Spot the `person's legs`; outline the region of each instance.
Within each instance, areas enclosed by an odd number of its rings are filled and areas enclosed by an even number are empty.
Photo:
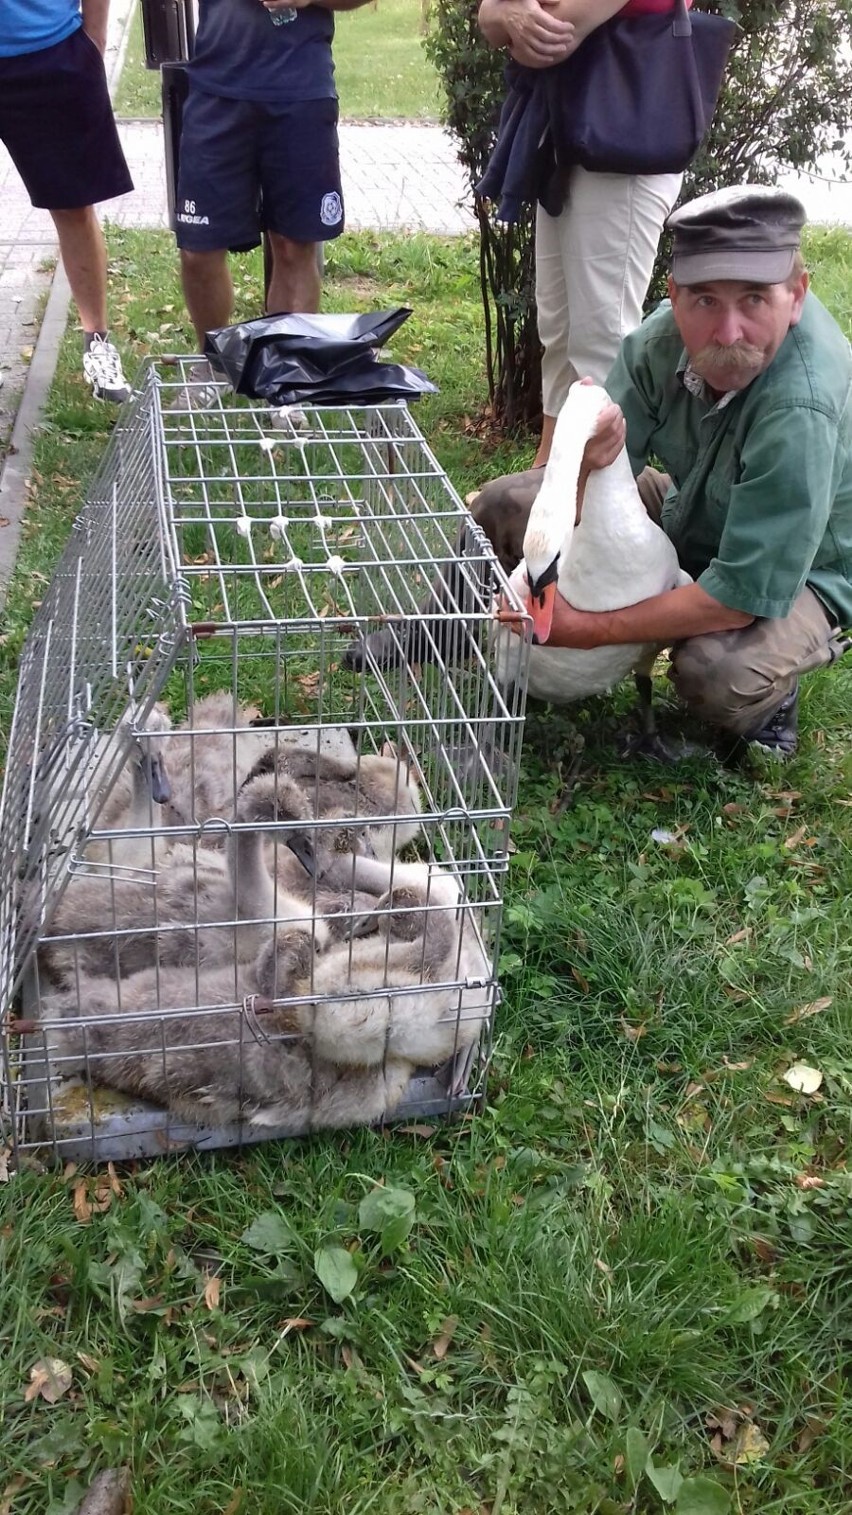
[[[542,363],[544,426],[536,463],[541,464],[548,458],[554,423],[574,377],[591,377],[599,384],[604,384],[624,335],[638,326],[663,223],[678,196],[681,174],[636,176],[597,174],[578,168],[571,173],[565,210],[555,219],[540,211],[537,218],[536,291],[540,334],[544,349]]]
[[[231,317],[234,294],[226,249],[203,251],[181,248],[180,255],[182,285],[187,309],[195,331],[199,351],[203,351],[206,332],[227,325]]]
[[[265,308],[269,314],[293,311],[316,313],[320,306],[321,280],[317,254],[318,245],[341,234],[345,222],[339,168],[337,124],[338,108],[336,100],[324,98],[281,107],[263,106],[263,129],[260,141],[261,218],[268,235],[272,257],[272,270]]]
[[[827,612],[814,592],[807,587],[798,597],[788,617],[758,620],[743,629],[690,638],[673,646],[669,675],[682,699],[702,720],[732,735],[755,741],[787,700],[789,710],[800,676],[832,662],[845,650],[837,628],[831,625]]]
[[[471,515],[486,535],[504,571],[510,576],[523,556],[523,541],[530,512],[540,489],[544,474],[543,469],[533,469],[489,481],[470,503]]]
[[[536,302],[538,334],[543,347],[542,361],[543,414],[541,436],[533,467],[542,467],[550,454],[556,417],[572,384],[579,376],[569,359],[570,311],[562,249],[562,237],[569,206],[557,217],[551,216],[539,204],[536,214],[535,266],[536,270]]]
[[[116,403],[122,403],[131,392],[122,370],[120,354],[109,338],[107,312],[107,253],[102,231],[93,206],[51,211],[59,241],[61,258],[79,314],[84,333],[83,373],[96,398]]]
[[[93,206],[78,209],[54,210],[50,212],[58,234],[61,256],[72,294],[78,309],[83,329],[86,333],[105,333],[107,329],[107,253],[102,231]]]
[[[636,479],[637,491],[649,517],[657,526],[662,524],[662,507],[666,496],[671,486],[671,476],[647,465]]]
[[[93,206],[131,190],[132,183],[117,134],[101,55],[82,27],[56,46],[17,57],[0,59],[0,134],[23,180],[33,205],[49,211],[56,227],[62,259],[85,334],[83,372],[96,397],[120,403],[130,393],[116,348],[107,337],[107,258],[103,235]]]
[[[313,242],[298,242],[270,230],[268,234],[272,256],[272,274],[266,300],[266,309],[269,314],[291,311],[313,313],[319,311],[321,282],[317,256],[317,244]]]

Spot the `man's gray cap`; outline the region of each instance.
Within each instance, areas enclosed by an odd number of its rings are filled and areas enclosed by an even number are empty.
[[[672,275],[678,285],[695,285],[717,280],[732,280],[766,284],[783,283],[791,274],[806,214],[798,198],[781,189],[757,184],[726,188],[702,196],[676,209],[664,223],[673,234]]]

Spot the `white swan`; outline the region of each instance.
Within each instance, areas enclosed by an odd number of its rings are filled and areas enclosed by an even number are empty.
[[[578,611],[603,611],[623,608],[693,581],[679,566],[676,551],[666,534],[648,517],[634,480],[625,448],[607,468],[591,471],[586,482],[580,522],[575,525],[578,481],[586,442],[594,435],[601,412],[611,403],[604,389],[594,385],[574,383],[559,414],[541,488],[530,513],[523,544],[524,557],[510,580],[532,614],[536,643],[529,650],[529,694],[560,705],[607,691],[633,670],[645,718],[645,734],[654,744],[653,719],[650,713],[650,674],[659,643],[634,643],[582,649],[547,647],[556,589]],[[497,635],[497,677],[506,686],[517,681],[522,652],[516,635],[502,627]]]

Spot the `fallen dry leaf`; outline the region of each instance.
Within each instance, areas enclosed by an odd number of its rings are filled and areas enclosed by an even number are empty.
[[[797,1062],[792,1065],[782,1076],[784,1082],[795,1091],[807,1095],[814,1095],[823,1083],[823,1074],[820,1070],[802,1062]]]
[[[397,1127],[397,1131],[407,1134],[411,1134],[425,1139],[435,1134],[437,1127],[431,1125],[419,1123],[414,1123]]]
[[[797,1444],[797,1451],[801,1455],[807,1452],[817,1438],[825,1432],[827,1424],[812,1416],[806,1416],[805,1426],[800,1435]]]
[[[821,1013],[832,1005],[834,997],[826,996],[792,1011],[789,1016],[785,1018],[784,1025],[791,1025],[805,1018]]]
[[[86,1181],[82,1179],[75,1184],[73,1191],[73,1207],[76,1218],[79,1223],[85,1225],[91,1221],[93,1210],[88,1198]]]
[[[806,836],[808,828],[806,824],[803,824],[794,832],[784,840],[783,844],[784,850],[791,850],[798,846]]]
[[[756,1234],[751,1240],[751,1244],[755,1253],[760,1260],[766,1264],[773,1264],[777,1259],[778,1255],[778,1251],[775,1245],[766,1238]]]
[[[825,1180],[821,1177],[817,1175],[804,1173],[796,1174],[795,1180],[796,1186],[801,1190],[806,1191],[825,1188]]]
[[[61,1360],[54,1358],[43,1358],[36,1361],[30,1370],[30,1382],[23,1394],[25,1402],[31,1402],[40,1396],[49,1404],[55,1404],[70,1388],[73,1376],[71,1367]]]
[[[590,992],[590,986],[588,981],[578,968],[572,965],[571,970],[571,974],[585,995]]]
[[[763,1459],[769,1450],[769,1442],[757,1425],[750,1421],[745,1421],[739,1428],[736,1435],[733,1451],[733,1461],[735,1465],[750,1465]]]
[[[751,933],[751,928],[746,927],[739,930],[727,938],[725,942],[725,946],[736,944],[742,941],[750,939]]]
[[[647,1026],[643,1023],[636,1026],[630,1025],[622,1015],[620,1022],[623,1033],[627,1039],[635,1043],[647,1033]]]
[[[0,1493],[0,1515],[11,1515],[15,1497],[26,1485],[27,1480],[26,1475],[21,1474],[12,1479]]]
[[[236,1515],[242,1505],[245,1491],[241,1488],[237,1488],[229,1502],[222,1512],[222,1515]]]
[[[457,1317],[451,1316],[445,1319],[440,1328],[438,1336],[432,1344],[432,1352],[436,1359],[440,1361],[446,1356],[448,1349],[459,1323]]]
[[[204,1301],[207,1308],[211,1311],[219,1307],[221,1290],[221,1279],[218,1275],[213,1275],[208,1278],[204,1291]]]
[[[91,1203],[92,1208],[99,1213],[103,1213],[110,1209],[113,1198],[113,1191],[108,1178],[104,1176],[99,1178],[96,1183]]]
[[[128,1515],[131,1508],[129,1469],[107,1469],[96,1476],[76,1510],[74,1515]]]
[[[724,1441],[731,1441],[736,1437],[739,1424],[739,1417],[735,1411],[725,1408],[721,1408],[707,1415],[705,1421],[706,1427],[711,1430],[717,1430]]]
[[[725,1068],[729,1071],[747,1071],[753,1064],[754,1059],[747,1059],[736,1062],[732,1062],[728,1060],[727,1056],[723,1056],[723,1063]]]
[[[9,1160],[12,1154],[11,1147],[5,1146],[0,1149],[0,1182],[5,1183],[9,1181],[10,1177],[9,1166]]]
[[[314,1322],[306,1318],[295,1317],[285,1319],[278,1324],[277,1329],[283,1337],[293,1331],[310,1329],[313,1326]]]
[[[771,1091],[767,1091],[764,1096],[766,1101],[776,1105],[787,1107],[792,1107],[793,1100],[779,1092]]]

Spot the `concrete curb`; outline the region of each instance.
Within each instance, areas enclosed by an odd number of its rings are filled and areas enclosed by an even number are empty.
[[[65,332],[71,295],[66,275],[58,256],[48,299],[19,403],[6,457],[0,472],[0,517],[7,523],[0,535],[0,610],[4,606],[8,587],[16,562],[32,464],[35,430],[41,420],[56,368],[59,348]],[[107,75],[110,97],[114,97],[125,55],[135,7],[131,0],[122,0],[110,16],[113,39],[106,58]]]

